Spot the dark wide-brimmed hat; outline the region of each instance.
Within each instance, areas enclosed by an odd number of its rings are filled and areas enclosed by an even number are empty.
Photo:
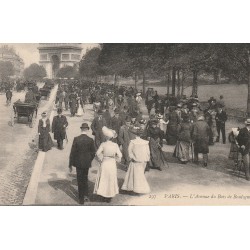
[[[117,107],[114,111],[115,114],[119,114],[119,109]]]
[[[62,108],[58,108],[57,111],[58,114],[61,114],[62,112]]]
[[[47,116],[47,112],[45,111],[40,114],[43,116]]]
[[[151,125],[157,125],[158,124],[158,120],[157,119],[153,119],[150,121]]]
[[[130,116],[126,116],[125,121],[126,122],[131,122],[131,117]]]
[[[79,128],[84,129],[89,129],[89,125],[86,123],[82,123],[81,127]]]

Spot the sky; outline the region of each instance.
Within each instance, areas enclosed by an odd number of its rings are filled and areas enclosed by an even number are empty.
[[[37,43],[2,43],[0,46],[2,45],[6,45],[13,46],[15,49],[17,53],[24,61],[25,65],[25,67],[28,67],[30,64],[39,62],[39,53],[37,48],[39,44]],[[82,56],[86,51],[86,49],[91,48],[97,46],[97,44],[93,44],[83,43],[82,45],[83,49],[82,52]]]

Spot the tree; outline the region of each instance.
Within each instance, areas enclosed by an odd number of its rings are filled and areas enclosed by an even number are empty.
[[[117,78],[119,76],[127,77],[135,74],[135,72],[132,68],[131,63],[131,58],[128,57],[128,44],[122,44],[104,43],[106,44],[101,44],[101,51],[98,60],[101,72],[104,75],[114,75],[114,84],[116,84]]]
[[[250,44],[225,44],[223,47],[225,61],[227,60],[232,68],[234,68],[234,70],[238,70],[238,77],[240,76],[241,79],[246,79],[248,84],[248,89],[247,110],[247,114],[249,118],[250,116]]]
[[[57,74],[57,77],[64,78],[69,78],[67,79],[74,78],[77,76],[78,72],[76,67],[70,66],[65,66],[61,68],[60,68]]]
[[[29,67],[24,70],[24,78],[27,80],[38,80],[36,81],[42,80],[45,76],[46,78],[47,74],[46,71],[44,67],[39,65],[35,63],[34,63],[29,66]]]
[[[14,67],[12,63],[8,61],[0,61],[0,77],[1,81],[7,81],[10,76],[14,75]]]
[[[86,54],[85,54],[80,62],[79,70],[80,76],[90,79],[97,79],[97,78],[101,73],[101,72],[98,60],[101,51],[100,48],[96,47],[89,50],[88,50]]]

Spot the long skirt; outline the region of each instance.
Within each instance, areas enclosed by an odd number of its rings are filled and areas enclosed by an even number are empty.
[[[152,138],[151,138],[149,142],[151,161],[154,168],[161,168],[165,165],[165,161],[163,153],[161,149],[158,145],[158,142]]]
[[[140,193],[145,194],[150,192],[150,188],[145,176],[144,172],[146,167],[147,162],[138,163],[140,162],[131,162],[129,165],[128,171],[126,173],[125,179],[123,185],[121,189],[124,190],[128,191],[132,191],[136,193]]]
[[[166,136],[167,144],[170,145],[175,145],[177,142],[177,124],[168,124],[167,127]]]
[[[182,141],[178,141],[176,147],[175,146],[174,157],[175,157],[182,162],[188,162],[189,160],[189,155],[190,143],[188,142]]]
[[[46,152],[52,148],[53,146],[53,142],[49,132],[45,129],[41,129],[41,131],[39,137],[39,149],[40,149],[45,152]]]
[[[94,193],[107,198],[111,198],[115,196],[115,195],[119,193],[118,183],[117,176],[117,169],[116,162],[114,158],[105,158],[105,156],[98,171],[95,183],[94,192]]]
[[[76,115],[78,116],[82,116],[83,114],[83,109],[81,105],[79,105],[77,111]]]

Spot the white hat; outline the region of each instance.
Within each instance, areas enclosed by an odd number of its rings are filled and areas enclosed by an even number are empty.
[[[248,118],[245,122],[246,125],[250,125],[250,118]]]
[[[232,131],[234,136],[238,136],[239,132],[238,128],[232,128]]]
[[[117,137],[117,133],[113,130],[110,129],[105,126],[102,128],[102,131],[104,135],[105,136],[109,138],[116,138]]]
[[[159,114],[157,116],[158,119],[162,119],[163,117],[163,115]]]

